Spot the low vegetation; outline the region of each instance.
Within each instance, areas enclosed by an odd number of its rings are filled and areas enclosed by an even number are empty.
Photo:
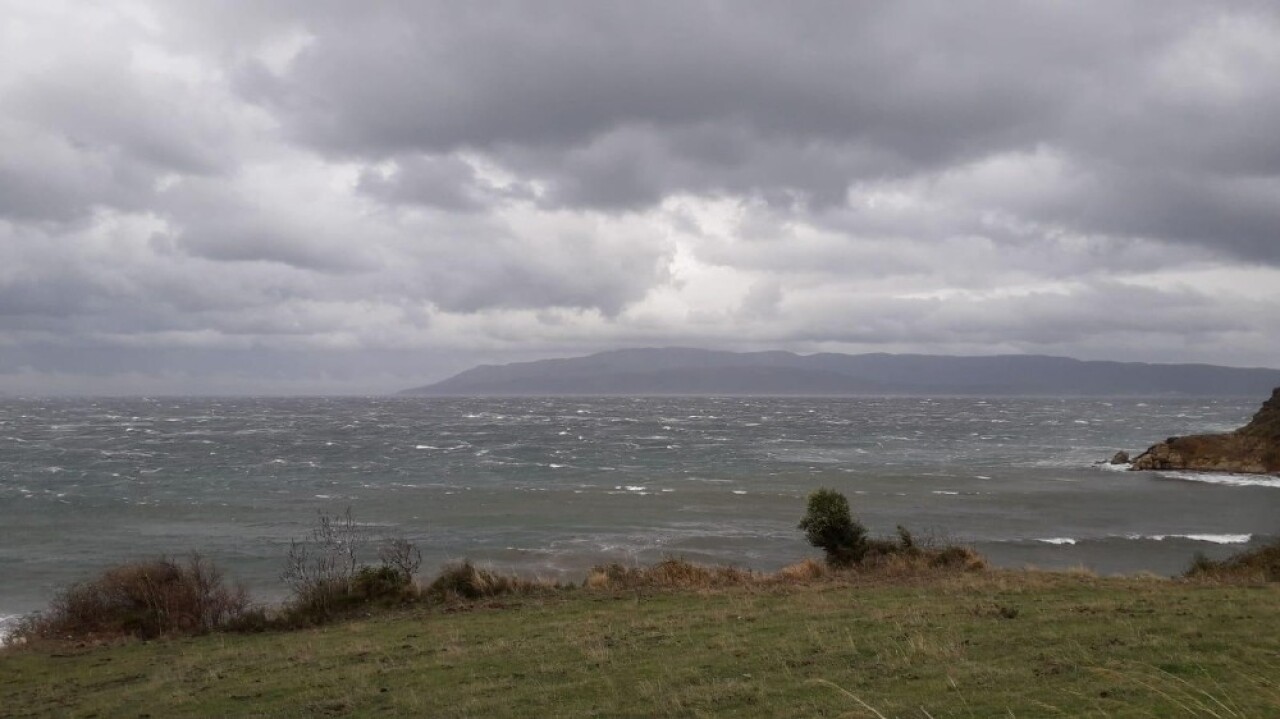
[[[252,611],[244,588],[227,586],[220,569],[198,555],[193,555],[184,561],[165,557],[111,567],[94,579],[71,586],[57,595],[47,611],[27,617],[13,633],[18,643],[45,640],[83,640],[122,637],[148,638],[198,634],[237,627],[247,620]]]
[[[59,595],[48,611],[30,618],[19,629],[16,645],[0,651],[0,706],[6,716],[411,715],[450,716],[852,716],[876,717],[1079,716],[1280,716],[1280,542],[1221,562],[1198,560],[1184,579],[1099,579],[1091,575],[987,570],[981,557],[966,547],[919,540],[902,526],[892,538],[870,538],[839,493],[822,489],[811,498],[801,528],[825,554],[769,573],[669,559],[644,567],[613,564],[593,568],[581,584],[568,585],[496,572],[465,561],[447,566],[430,582],[417,581],[420,556],[409,541],[367,537],[350,515],[322,516],[306,541],[293,543],[283,576],[293,593],[281,607],[257,608],[210,563],[196,555],[184,561],[163,558],[118,566]],[[149,644],[114,641],[130,637],[171,639]]]
[[[320,624],[371,606],[391,606],[415,601],[419,595],[414,576],[421,564],[421,553],[413,544],[402,538],[373,538],[354,519],[351,509],[340,515],[320,514],[307,540],[291,542],[281,578],[291,591],[291,597],[278,614],[277,621],[288,626]],[[363,558],[372,548],[376,548],[377,564],[367,563]]]
[[[859,562],[866,553],[868,548],[867,531],[863,525],[853,519],[847,498],[838,492],[823,488],[809,494],[806,513],[798,526],[805,534],[806,539],[811,545],[824,551],[828,564],[835,566],[848,566]]]
[[[590,587],[484,597],[443,605],[422,603],[300,631],[219,634],[146,643],[49,645],[0,653],[0,715],[16,717],[391,716],[472,717],[896,717],[922,719],[993,717],[1280,717],[1280,587],[1149,579],[1101,579],[1081,574],[936,570],[892,577],[837,570],[812,561],[788,572],[794,579],[670,589]],[[650,575],[687,584],[716,576],[672,564]]]
[[[871,538],[865,527],[852,516],[847,498],[836,490],[823,488],[809,494],[806,512],[799,525],[811,545],[824,551],[827,564],[832,567],[868,570],[913,570],[927,567],[944,568],[980,569],[985,567],[985,560],[970,548],[933,541],[919,542],[907,528],[898,525],[896,539]]]
[[[421,591],[421,598],[436,603],[452,603],[504,596],[540,594],[567,588],[559,584],[507,574],[503,574],[474,566],[469,560],[445,566],[437,577]]]
[[[1271,543],[1255,549],[1243,551],[1223,560],[1214,561],[1201,554],[1193,558],[1191,566],[1184,575],[1187,579],[1214,581],[1223,581],[1243,583],[1280,582],[1280,539]]]

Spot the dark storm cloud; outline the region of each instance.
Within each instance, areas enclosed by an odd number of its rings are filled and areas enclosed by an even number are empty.
[[[545,203],[612,210],[645,207],[680,192],[756,195],[770,201],[840,204],[854,182],[925,174],[999,153],[1053,147],[1090,176],[1092,184],[1046,208],[1016,208],[1080,231],[1211,244],[1246,260],[1280,261],[1276,176],[1280,169],[1280,134],[1271,130],[1280,114],[1275,8],[1259,4],[1166,3],[1157,14],[1136,3],[1011,5],[1006,3],[762,4],[680,2],[637,5],[616,3],[376,4],[374,11],[339,10],[306,23],[315,38],[281,76],[246,72],[245,84],[273,83],[258,96],[279,112],[299,139],[331,154],[373,160],[471,149],[546,185]],[[454,204],[468,197],[413,190],[410,172],[381,196],[392,202],[437,195]]]
[[[1010,63],[1021,49],[1033,54],[1047,43],[1065,56],[1086,49],[1072,29],[1102,29],[1104,20],[1002,7],[1003,27],[992,28],[981,9],[937,2],[928,13],[828,3],[750,4],[719,2],[630,3],[468,4],[377,3],[357,9],[352,6],[306,24],[315,37],[268,96],[286,108],[301,135],[334,151],[389,155],[408,149],[494,148],[504,144],[568,146],[628,124],[673,127],[738,120],[762,135],[838,140],[863,137],[894,147],[904,157],[924,159],[951,155],[1018,135],[1016,128],[1054,109],[1053,92],[1024,79],[1025,69]],[[1016,46],[1004,50],[987,35],[994,30]],[[368,52],[375,38],[379,52]]]

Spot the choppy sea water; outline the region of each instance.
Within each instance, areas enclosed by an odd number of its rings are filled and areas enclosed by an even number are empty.
[[[424,549],[426,571],[458,557],[545,576],[575,577],[600,561],[647,562],[669,555],[769,570],[813,554],[796,529],[808,491],[825,486],[847,493],[858,517],[875,532],[889,533],[900,523],[922,534],[971,543],[999,565],[1085,566],[1100,572],[1179,572],[1196,550],[1219,557],[1280,535],[1280,478],[1118,472],[1095,464],[1118,449],[1139,450],[1169,435],[1226,430],[1244,423],[1258,405],[1250,399],[908,398],[829,399],[736,398],[448,399],[392,398],[0,400],[0,618],[43,607],[58,588],[118,560],[198,550],[268,599],[282,592],[278,576],[290,539],[304,536],[320,512],[340,513],[347,507],[374,532],[408,537]]]

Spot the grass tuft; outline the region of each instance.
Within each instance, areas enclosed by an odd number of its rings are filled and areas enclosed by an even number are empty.
[[[474,566],[468,559],[459,563],[446,565],[437,577],[422,592],[427,599],[440,602],[472,601],[480,599],[514,595],[527,595],[551,592],[560,586],[543,580],[525,578],[514,575],[502,574]]]
[[[717,587],[742,586],[760,583],[763,575],[751,571],[725,566],[709,567],[692,563],[680,558],[667,558],[655,564],[645,567],[626,567],[617,563],[595,567],[589,572],[584,584],[586,588],[608,590],[664,589],[701,589]]]

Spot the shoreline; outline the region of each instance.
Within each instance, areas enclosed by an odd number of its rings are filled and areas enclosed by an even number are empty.
[[[1195,554],[1204,554],[1214,559],[1223,559],[1237,552],[1268,545],[1280,539],[1280,531],[1274,535],[1257,534],[1169,533],[1108,535],[1101,537],[1042,537],[955,543],[976,549],[986,560],[993,573],[1047,573],[1086,574],[1103,579],[1125,580],[1144,579],[1176,580],[1190,565]],[[1101,571],[1073,558],[1083,552],[1096,552],[1103,556],[1114,556],[1118,547],[1139,546],[1143,543],[1167,547],[1167,553],[1175,557],[1174,565],[1158,571],[1145,567],[1130,568],[1122,571]],[[592,559],[583,554],[574,564],[580,568],[548,572],[535,565],[509,561],[495,562],[476,560],[475,566],[498,573],[542,581],[565,582],[572,585],[581,585],[593,568],[617,562],[619,557],[603,556]],[[691,562],[700,566],[720,566],[767,574],[778,571],[789,563],[765,567],[720,562],[682,555],[660,554],[642,562],[635,554],[621,562],[625,566],[639,567],[651,565],[669,557]],[[287,599],[287,591],[278,582],[248,587],[255,604],[267,607],[281,606]],[[1053,562],[999,562],[1000,548],[1011,550],[1048,550],[1063,556]],[[47,602],[27,612],[0,611],[0,647],[4,646],[7,635],[18,621],[34,612],[42,611],[48,606]],[[443,560],[438,569],[468,560],[464,556]],[[87,573],[84,580],[102,570],[105,566]],[[235,582],[234,572],[227,571],[228,580]],[[993,547],[997,558],[991,557]]]

